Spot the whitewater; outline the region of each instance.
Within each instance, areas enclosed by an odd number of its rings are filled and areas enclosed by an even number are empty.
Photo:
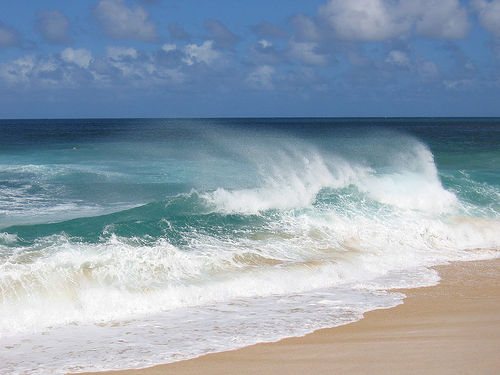
[[[438,274],[430,267],[452,261],[497,258],[500,254],[500,119],[354,119],[303,118],[297,119],[204,119],[0,120],[0,374],[45,374],[143,367],[290,337],[359,320],[366,311],[399,305],[404,296],[389,290],[438,284]]]

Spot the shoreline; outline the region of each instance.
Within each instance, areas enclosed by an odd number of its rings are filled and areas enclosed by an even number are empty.
[[[391,373],[418,374],[500,374],[500,270],[500,258],[490,260],[453,263],[436,267],[441,277],[440,283],[436,286],[397,290],[407,295],[403,303],[393,308],[369,311],[361,320],[346,325],[319,330],[302,337],[288,338],[272,343],[262,343],[231,351],[209,354],[188,360],[134,370],[122,370],[82,374],[147,375],[174,374],[178,375],[239,373],[244,374],[302,374],[306,373],[321,374],[387,374]]]

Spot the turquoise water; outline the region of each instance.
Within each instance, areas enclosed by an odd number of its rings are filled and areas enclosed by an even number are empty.
[[[0,356],[6,373],[59,373],[70,370],[139,367],[290,336],[359,319],[363,311],[400,304],[401,296],[386,292],[392,287],[428,285],[437,282],[437,275],[427,267],[448,261],[498,257],[500,240],[500,119],[475,118],[371,119],[292,118],[288,119],[230,119],[0,120],[0,340],[7,349]],[[28,361],[21,359],[34,351],[41,354]]]

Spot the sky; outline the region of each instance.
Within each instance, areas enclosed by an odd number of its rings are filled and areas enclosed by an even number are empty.
[[[0,0],[0,118],[167,117],[360,116],[500,116],[500,0],[239,0],[77,0]]]

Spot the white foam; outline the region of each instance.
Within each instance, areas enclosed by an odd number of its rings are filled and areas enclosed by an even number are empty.
[[[206,200],[217,207],[219,211],[227,213],[238,212],[250,214],[273,209],[278,210],[309,206],[313,203],[319,191],[325,187],[342,187],[348,185],[356,174],[359,167],[353,167],[341,160],[337,160],[337,168],[333,171],[327,167],[322,157],[315,150],[293,155],[283,154],[273,160],[273,164],[267,169],[261,171],[263,186],[253,189],[248,189],[229,191],[223,188],[218,189],[212,193],[207,193],[203,195]]]
[[[317,290],[310,294],[276,295],[262,298],[238,299],[225,302],[175,310],[155,315],[149,315],[140,319],[96,325],[73,325],[51,329],[37,334],[27,334],[3,339],[0,359],[2,366],[0,373],[11,374],[48,375],[63,374],[68,372],[97,371],[125,368],[140,368],[145,366],[182,360],[213,352],[233,349],[258,343],[275,341],[285,337],[300,336],[318,329],[348,323],[359,319],[366,310],[391,307],[400,303],[402,295],[359,290],[338,289],[334,290]]]
[[[372,174],[361,177],[358,181],[357,185],[359,189],[381,203],[393,205],[400,208],[411,209],[441,213],[447,211],[457,205],[458,201],[456,195],[444,189],[440,181],[437,169],[434,163],[433,155],[427,147],[420,143],[415,143],[412,148],[406,151],[404,160],[396,160],[392,166],[395,172]]]
[[[349,217],[332,211],[320,214],[284,215],[281,220],[271,222],[263,234],[239,237],[212,236],[192,233],[187,246],[181,250],[162,239],[150,244],[138,239],[124,239],[113,236],[106,242],[98,244],[77,243],[63,236],[55,236],[43,239],[27,251],[13,253],[0,264],[0,287],[2,295],[0,332],[3,336],[72,323],[95,323],[123,319],[190,306],[194,306],[240,298],[266,297],[275,294],[305,293],[319,288],[336,287],[353,282],[369,281],[393,272],[456,260],[478,259],[496,256],[500,241],[497,229],[500,223],[495,219],[441,221],[435,218],[423,218],[417,213],[406,212],[385,217],[375,215]]]
[[[0,232],[0,245],[5,244],[10,245],[8,244],[13,244],[17,242],[18,238],[16,234],[13,234],[4,232]]]
[[[253,214],[272,209],[278,210],[311,206],[320,190],[327,188],[340,189],[352,185],[375,201],[405,209],[413,209],[437,213],[447,212],[457,207],[458,200],[454,193],[444,189],[439,178],[432,154],[426,146],[414,140],[409,147],[399,151],[393,151],[395,157],[386,165],[375,170],[367,162],[347,160],[339,155],[326,152],[321,153],[310,146],[296,145],[296,151],[262,151],[253,162],[257,164],[262,181],[261,186],[255,188],[229,191],[223,188],[202,195],[207,201],[215,206],[219,212]]]

